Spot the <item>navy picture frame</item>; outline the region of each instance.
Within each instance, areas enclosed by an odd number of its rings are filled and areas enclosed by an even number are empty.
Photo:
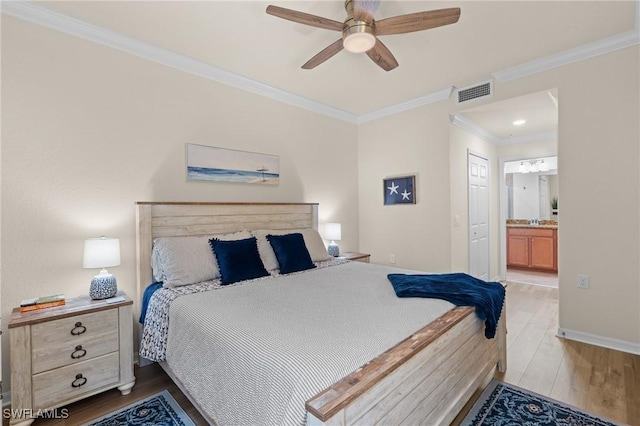
[[[409,175],[405,176],[383,178],[383,195],[384,205],[411,204],[416,204],[415,183],[415,175]]]

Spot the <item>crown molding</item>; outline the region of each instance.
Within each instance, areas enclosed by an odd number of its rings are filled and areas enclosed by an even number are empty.
[[[493,133],[478,125],[461,114],[459,113],[450,113],[450,119],[451,123],[455,126],[465,130],[478,137],[484,140],[497,144],[501,144],[501,139],[495,135]]]
[[[418,98],[360,115],[353,114],[231,72],[192,58],[179,54],[68,16],[51,10],[26,0],[1,1],[0,6],[2,13],[100,44],[189,73],[297,107],[351,123],[363,123],[433,103],[448,99],[454,90],[453,86]],[[634,30],[600,40],[503,70],[497,71],[492,74],[497,81],[505,82],[635,45],[640,44],[640,0],[636,0]]]
[[[14,17],[44,26],[74,36],[109,47],[217,82],[254,93],[268,98],[331,117],[353,123],[357,123],[357,116],[339,109],[327,105],[239,75],[195,59],[141,41],[121,34],[68,16],[34,4],[28,1],[1,1],[2,13]]]
[[[454,85],[430,94],[397,104],[364,114],[357,117],[357,123],[364,123],[412,109],[449,99],[454,90]]]
[[[509,68],[503,70],[497,71],[492,74],[497,81],[506,82],[545,71],[562,66],[584,60],[639,44],[640,44],[640,35],[637,29],[636,29],[586,44]],[[638,10],[637,4],[635,9]]]

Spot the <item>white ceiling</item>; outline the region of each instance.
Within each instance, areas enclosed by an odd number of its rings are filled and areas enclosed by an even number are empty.
[[[518,142],[529,136],[541,136],[548,139],[548,135],[553,135],[557,134],[558,118],[558,96],[556,88],[544,91],[497,102],[486,104],[460,112],[458,115],[471,122],[485,132],[489,133],[490,140],[500,143]],[[525,120],[525,124],[519,125],[512,124],[517,120]]]
[[[339,38],[340,33],[306,26],[265,14],[266,5],[272,4],[342,21],[345,15],[342,1],[259,1],[45,1],[34,4],[172,52],[177,53],[261,84],[356,116],[360,116],[435,93],[454,86],[461,87],[491,78],[492,74],[524,63],[631,31],[637,31],[636,1],[406,1],[382,0],[375,17],[381,19],[402,14],[448,7],[461,7],[461,17],[457,24],[415,33],[380,37],[399,62],[399,68],[384,72],[365,55],[343,51],[311,71],[299,67],[322,49]],[[469,119],[483,121],[499,138],[509,132],[502,124],[494,123],[488,107],[468,115]]]

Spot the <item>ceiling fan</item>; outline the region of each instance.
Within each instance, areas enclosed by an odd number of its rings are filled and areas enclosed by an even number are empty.
[[[398,34],[425,30],[451,24],[456,23],[460,16],[460,8],[450,8],[406,14],[377,21],[373,18],[373,13],[377,8],[380,0],[345,0],[345,9],[348,16],[343,23],[330,19],[290,9],[269,5],[266,10],[268,14],[295,22],[319,28],[342,32],[342,37],[318,53],[303,65],[302,69],[312,69],[329,59],[343,49],[356,53],[365,52],[375,63],[386,71],[390,71],[398,66],[398,62],[390,51],[376,36]]]

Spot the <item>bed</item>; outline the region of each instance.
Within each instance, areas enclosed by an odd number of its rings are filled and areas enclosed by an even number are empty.
[[[443,301],[433,301],[435,311],[424,314],[425,299],[396,301],[389,285],[382,285],[387,273],[399,271],[393,267],[329,260],[308,271],[271,276],[232,285],[212,291],[201,291],[179,297],[171,302],[166,353],[160,364],[211,424],[275,423],[321,425],[372,424],[449,424],[478,388],[490,378],[496,368],[506,370],[506,330],[502,314],[495,339],[485,339],[484,324],[470,307],[455,307]],[[136,204],[137,224],[137,281],[140,300],[147,285],[153,281],[151,265],[154,238],[197,236],[266,229],[283,231],[318,228],[318,205],[305,203],[174,203],[140,202]],[[203,323],[204,311],[213,312],[222,331],[214,331],[217,340],[209,341],[211,325]],[[308,318],[293,320],[288,311],[294,308],[308,313]],[[228,369],[212,375],[208,369],[218,361]],[[314,352],[330,344],[332,348],[318,355]],[[309,331],[313,323],[321,324],[318,330]],[[369,277],[358,284],[359,277]],[[241,319],[233,318],[238,311]]]

